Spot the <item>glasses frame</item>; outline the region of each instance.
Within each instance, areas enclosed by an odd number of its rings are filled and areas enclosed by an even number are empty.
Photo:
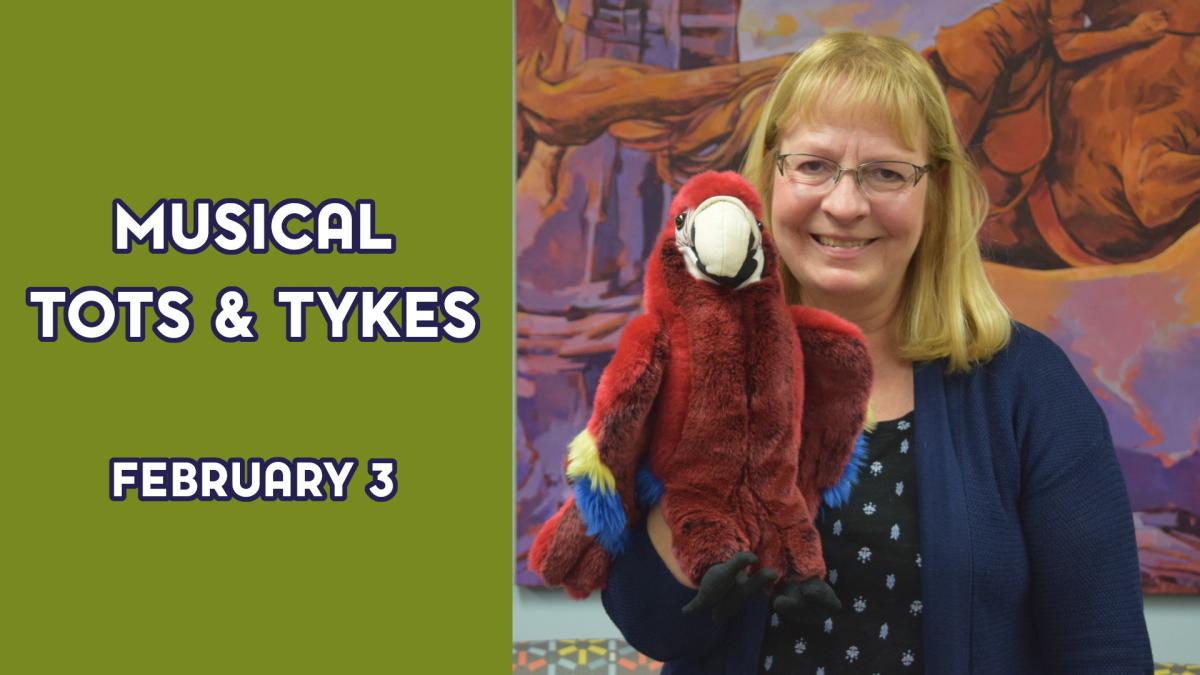
[[[914,167],[915,174],[911,182],[906,188],[893,191],[899,192],[916,187],[924,175],[931,171],[932,164],[919,165],[902,160],[875,160],[863,163],[853,168],[846,168],[829,158],[808,153],[776,153],[775,158],[776,164],[781,176],[787,178],[785,159],[792,156],[808,157],[825,161],[830,163],[837,167],[837,172],[833,178],[831,189],[836,187],[845,173],[854,173],[857,187],[865,194],[875,194],[879,192],[872,192],[864,185],[861,172],[864,168],[883,163],[902,163]],[[811,187],[818,187],[822,184],[816,184]],[[887,195],[887,190],[882,193]]]

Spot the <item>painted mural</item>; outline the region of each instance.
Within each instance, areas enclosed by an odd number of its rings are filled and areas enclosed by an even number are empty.
[[[987,183],[992,209],[980,236],[990,277],[1018,319],[1046,333],[1065,349],[1107,414],[1135,512],[1144,590],[1153,593],[1200,593],[1200,227],[1200,76],[1200,4],[1192,0],[1011,0],[972,4],[953,0],[833,2],[817,0],[517,0],[516,254],[517,258],[517,581],[536,584],[523,559],[534,534],[568,494],[561,466],[567,443],[587,423],[594,388],[626,321],[640,310],[642,268],[674,188],[701,170],[737,168],[772,79],[791,53],[827,32],[858,30],[901,37],[923,53],[942,79],[960,131]]]

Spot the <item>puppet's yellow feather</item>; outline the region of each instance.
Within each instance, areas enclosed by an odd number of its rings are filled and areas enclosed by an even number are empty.
[[[569,452],[566,470],[566,475],[573,480],[586,477],[594,488],[605,494],[615,493],[615,479],[610,469],[603,464],[599,457],[599,452],[594,439],[586,428],[570,442],[568,448]]]

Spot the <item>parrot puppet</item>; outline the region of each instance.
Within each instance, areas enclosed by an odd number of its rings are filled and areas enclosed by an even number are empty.
[[[855,478],[872,372],[863,336],[855,326],[825,311],[786,304],[774,245],[761,223],[761,202],[754,188],[735,172],[707,172],[690,179],[672,200],[668,221],[648,261],[644,287],[644,312],[626,325],[613,358],[599,379],[591,420],[570,445],[565,470],[575,492],[538,533],[529,553],[530,567],[550,585],[562,585],[577,599],[605,586],[610,562],[623,551],[631,527],[657,502],[673,537],[673,552],[684,574],[702,589],[706,572],[723,563],[777,571],[769,580],[778,594],[831,607],[841,606],[824,579],[826,570],[814,518],[823,498],[834,507],[844,501]]]

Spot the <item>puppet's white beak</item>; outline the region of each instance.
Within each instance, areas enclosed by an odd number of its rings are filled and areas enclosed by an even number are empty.
[[[680,234],[689,246],[683,250],[693,276],[718,284],[738,288],[761,278],[763,260],[760,227],[752,212],[737,198],[722,195],[709,198],[688,215]]]

